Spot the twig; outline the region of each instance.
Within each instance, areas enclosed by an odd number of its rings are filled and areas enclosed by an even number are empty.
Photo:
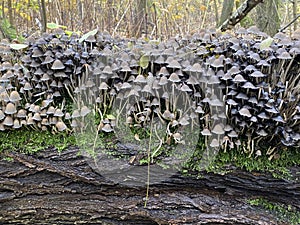
[[[279,29],[279,32],[282,32],[291,25],[295,22],[296,22],[296,21],[300,16],[300,14],[298,14],[293,20],[283,27],[284,28]]]

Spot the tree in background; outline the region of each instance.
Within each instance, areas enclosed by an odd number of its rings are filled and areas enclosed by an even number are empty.
[[[47,22],[46,9],[46,5],[45,0],[40,0],[39,4],[40,6],[40,11],[42,23],[42,32],[46,32],[47,26]]]
[[[260,30],[266,33],[271,36],[272,36],[278,32],[280,28],[280,21],[278,9],[279,4],[279,0],[264,0],[263,3],[259,4],[256,8],[256,13],[255,17],[256,25]]]
[[[300,14],[300,8],[296,6],[298,1],[266,0],[167,0],[162,0],[158,1],[148,0],[0,0],[0,10],[1,14],[0,23],[5,18],[5,22],[16,29],[17,34],[28,33],[29,35],[40,29],[36,23],[36,19],[41,22],[41,30],[45,31],[45,23],[50,22],[65,26],[71,31],[84,33],[97,28],[101,31],[107,31],[113,35],[133,37],[139,37],[145,34],[146,36],[164,39],[173,36],[194,33],[204,28],[219,27],[223,30],[235,28],[236,23],[247,28],[255,23],[259,28],[272,35],[279,29],[279,23],[282,22],[281,27],[288,25],[292,20],[296,20],[285,31],[291,33],[297,28],[297,19]]]
[[[234,7],[234,5],[235,1],[233,0],[225,0],[227,1],[223,1],[222,10],[220,19],[217,24],[217,27],[220,27],[231,15],[233,11]]]
[[[138,37],[140,37],[144,31],[147,37],[147,0],[137,0],[136,3],[135,23],[134,24],[132,27],[132,32],[133,36]]]

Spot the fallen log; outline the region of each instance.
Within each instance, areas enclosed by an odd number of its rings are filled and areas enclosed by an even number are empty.
[[[294,168],[294,181],[273,178],[268,174],[251,173],[236,169],[229,173],[224,175],[203,172],[201,178],[187,177],[177,174],[162,183],[150,186],[149,198],[146,205],[146,187],[128,187],[112,183],[93,170],[82,155],[78,154],[78,148],[72,147],[60,153],[50,148],[32,155],[15,152],[0,152],[0,224],[127,224],[215,224],[256,225],[287,224],[277,220],[276,216],[268,213],[264,210],[249,205],[247,201],[254,198],[263,197],[278,202],[290,205],[300,210],[300,188],[298,168]]]

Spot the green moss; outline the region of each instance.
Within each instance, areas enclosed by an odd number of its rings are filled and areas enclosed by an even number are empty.
[[[92,157],[95,157],[99,149],[107,151],[107,154],[109,154],[113,155],[112,149],[116,149],[116,141],[115,136],[111,133],[106,133],[100,132],[102,133],[97,134],[97,132],[84,132],[80,133],[74,133],[73,135],[76,140],[75,142],[76,146],[78,146],[82,154],[83,151],[87,153]]]
[[[246,154],[236,150],[233,150],[225,153],[220,151],[215,162],[209,169],[212,171],[217,170],[224,168],[230,164],[236,166],[236,167],[245,169],[249,171],[271,172],[274,177],[279,178],[292,178],[288,168],[289,167],[297,165],[300,165],[300,153],[296,150],[284,151],[280,154],[280,158],[276,159],[269,160],[269,158],[265,155],[258,157],[253,157],[255,156],[250,157]]]
[[[55,147],[59,152],[71,145],[76,145],[83,151],[88,152],[91,156],[95,155],[98,149],[106,149],[108,154],[116,155],[120,154],[118,151],[116,146],[117,138],[113,133],[99,133],[96,138],[95,133],[75,133],[71,134],[61,133],[57,133],[53,134],[48,131],[43,132],[39,131],[22,129],[3,132],[0,132],[0,151],[8,150],[17,151],[21,151],[27,153],[34,153],[49,147]],[[217,173],[224,174],[229,172],[234,168],[241,168],[251,172],[253,171],[260,172],[270,172],[275,178],[294,179],[288,168],[296,165],[300,165],[300,153],[298,149],[291,149],[288,151],[283,150],[278,154],[279,158],[270,160],[264,155],[259,157],[251,156],[236,149],[225,152],[220,151],[216,157],[216,158],[207,169],[207,171]],[[189,173],[192,171],[199,173],[204,169],[199,164],[205,148],[204,141],[200,139],[198,145],[190,162],[187,162],[184,169],[185,173]],[[156,151],[154,157],[159,159],[160,155],[164,156],[168,151],[166,146],[161,146],[158,153]],[[134,139],[134,135],[136,134],[129,129],[130,139]],[[123,141],[127,139],[125,134]],[[155,141],[153,144],[157,144]]]
[[[33,153],[44,149],[50,147],[55,147],[59,151],[66,149],[70,145],[75,144],[75,139],[73,135],[69,135],[65,133],[61,133],[53,134],[48,131],[41,131],[27,130],[24,129],[20,130],[15,130],[3,132],[0,132],[0,151],[8,150],[13,151],[20,151],[28,153]]]
[[[271,202],[263,198],[254,198],[256,199],[252,199],[248,200],[248,203],[253,206],[259,207],[269,211],[270,213],[275,214],[278,218],[279,221],[283,222],[287,222],[292,225],[296,225],[300,224],[300,212],[294,207],[290,205],[283,205],[285,204]]]
[[[277,154],[279,158],[274,158],[270,160],[268,156],[264,154],[258,157],[254,155],[250,156],[249,157],[249,153],[244,153],[242,150],[234,149],[224,152],[225,151],[220,151],[214,160],[207,169],[210,173],[211,172],[223,174],[227,173],[234,168],[239,168],[244,169],[250,172],[270,172],[276,178],[293,179],[292,175],[289,169],[290,167],[300,165],[300,151],[296,148],[292,148],[288,150],[282,150]],[[194,171],[200,172],[202,169],[201,165],[199,164],[203,154],[205,147],[201,141],[198,145],[197,152],[196,150],[194,156],[191,161],[187,163],[187,168],[191,169]]]

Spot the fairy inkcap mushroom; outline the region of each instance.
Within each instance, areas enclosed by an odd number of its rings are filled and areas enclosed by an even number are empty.
[[[66,124],[62,121],[58,121],[55,125],[58,131],[60,132],[66,130],[67,128]]]
[[[10,115],[11,115],[17,112],[16,106],[12,103],[11,102],[7,104],[5,110],[5,114]]]
[[[10,93],[10,97],[9,98],[11,102],[15,103],[21,100],[21,98],[18,92],[17,91],[13,91]]]
[[[61,70],[65,68],[64,64],[58,59],[56,59],[53,63],[51,67],[52,70]]]

